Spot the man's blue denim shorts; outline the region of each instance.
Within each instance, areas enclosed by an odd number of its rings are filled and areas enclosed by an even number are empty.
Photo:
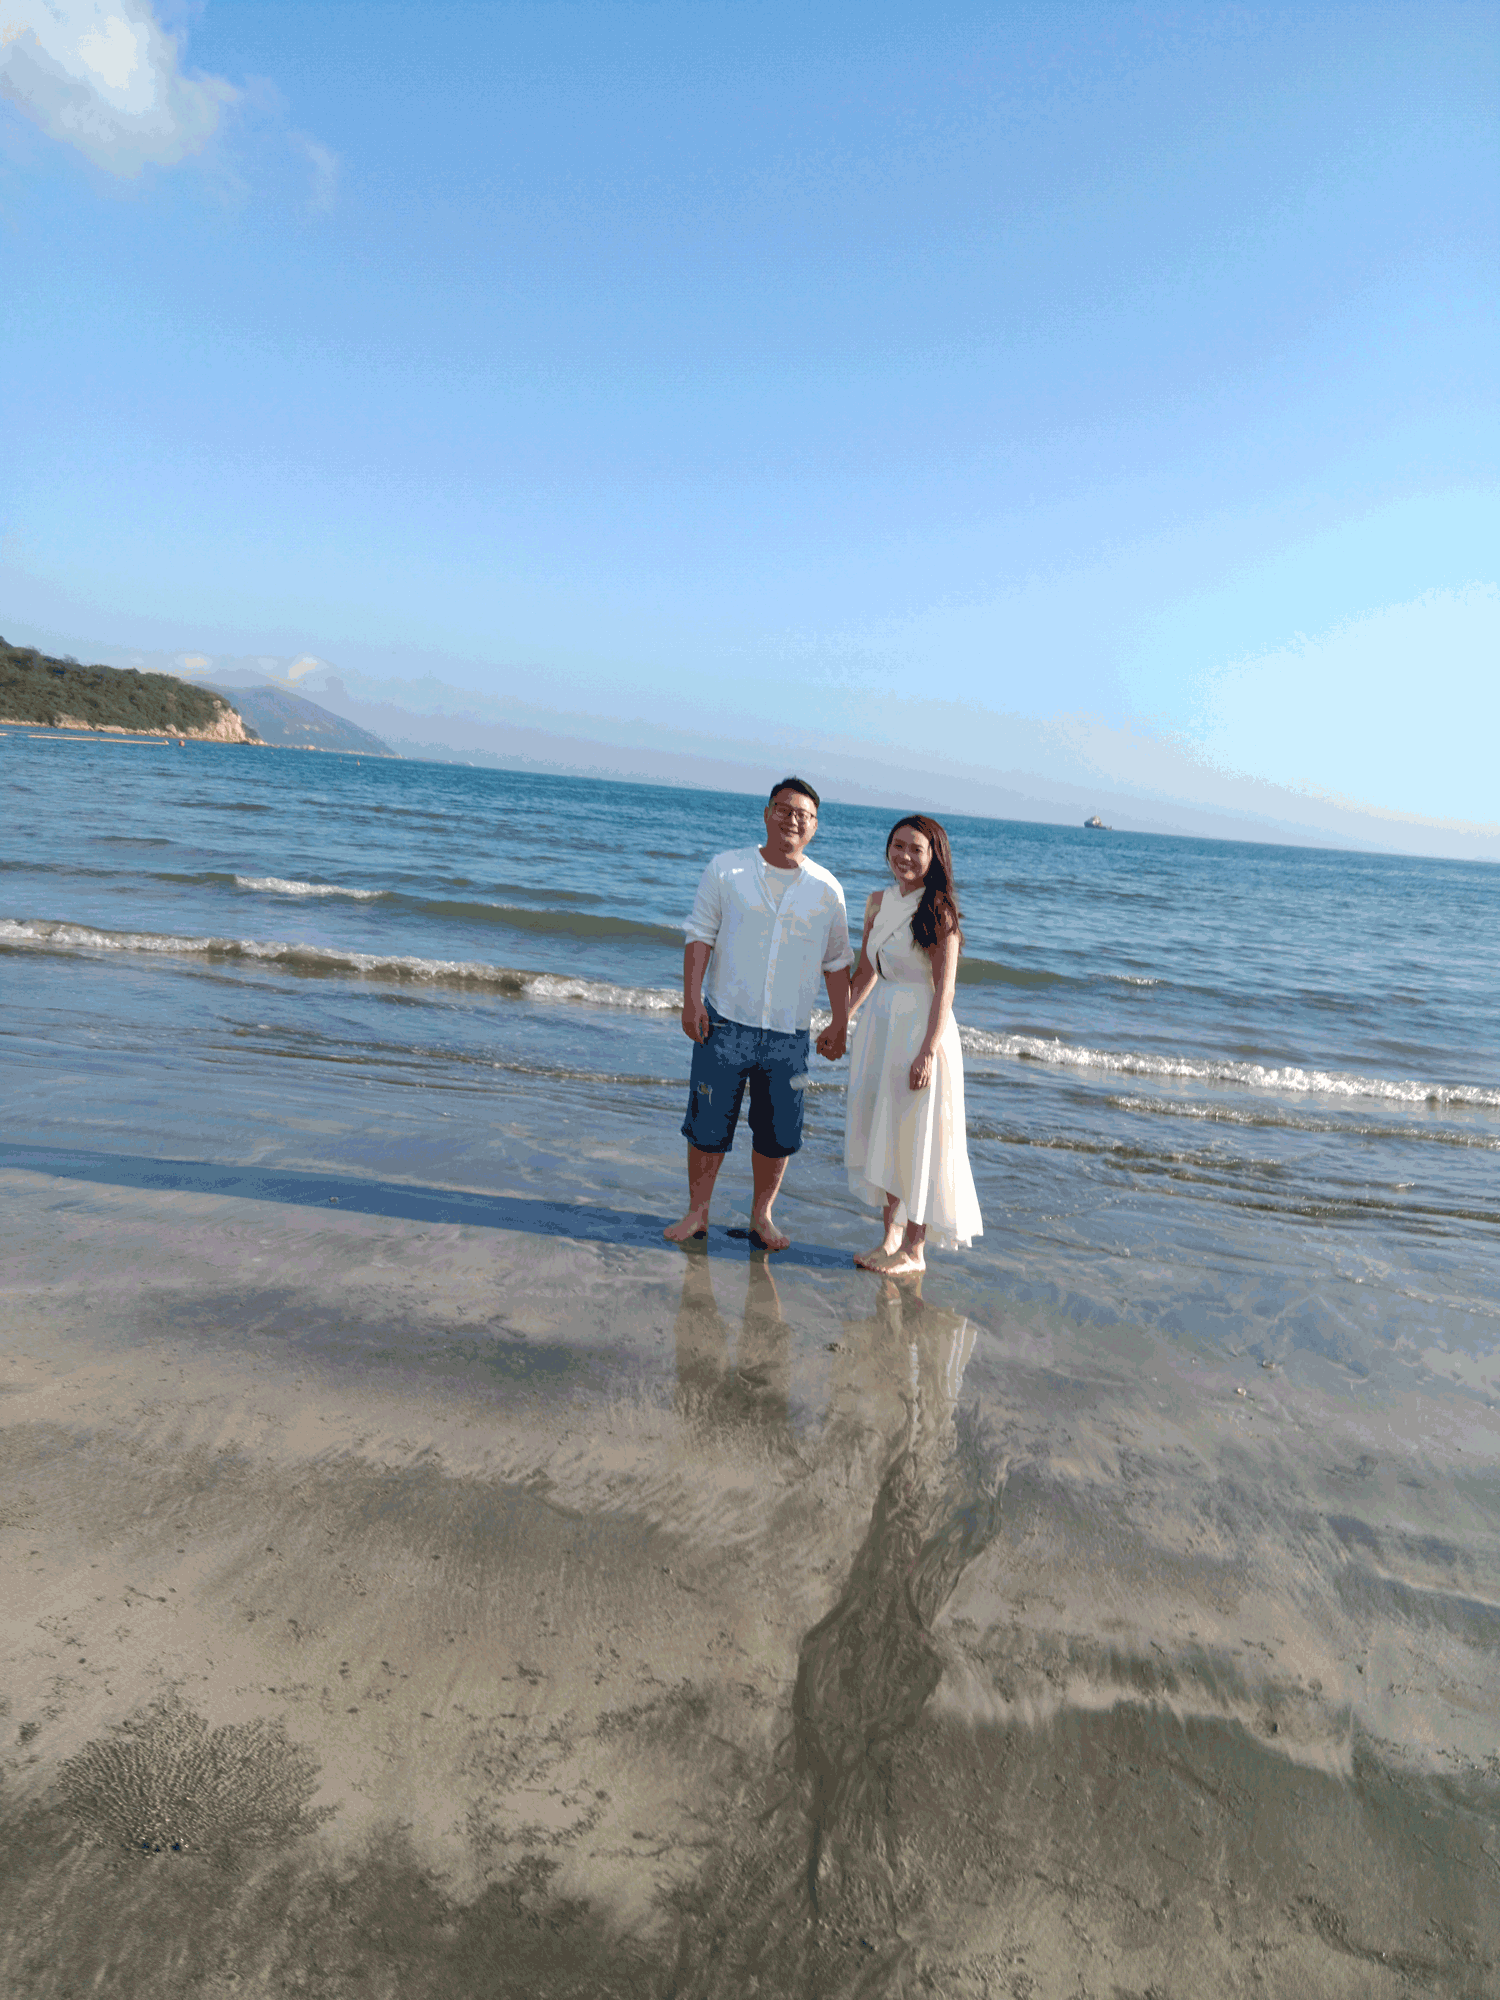
[[[725,1019],[708,1006],[711,1032],[707,1040],[694,1046],[687,1111],[681,1131],[699,1151],[722,1154],[730,1151],[747,1083],[750,1091],[749,1118],[753,1149],[765,1158],[785,1158],[798,1151],[802,1145],[803,1105],[809,1060],[810,1030],[783,1032],[755,1028]]]

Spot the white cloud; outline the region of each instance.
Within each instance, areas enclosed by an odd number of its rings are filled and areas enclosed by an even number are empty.
[[[160,26],[146,0],[0,0],[0,92],[51,136],[80,150],[98,165],[121,176],[135,175],[147,163],[170,164],[202,149],[217,127],[222,111],[240,95],[224,79],[183,73],[177,41]]]
[[[314,213],[323,214],[331,212],[334,206],[338,183],[339,161],[337,154],[321,143],[302,133],[293,133],[292,142],[305,156],[312,170],[312,184],[309,199],[309,207]]]

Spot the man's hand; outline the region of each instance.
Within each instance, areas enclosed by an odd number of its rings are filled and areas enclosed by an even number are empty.
[[[833,1018],[817,1038],[816,1046],[820,1054],[831,1062],[839,1060],[845,1053],[850,1022],[850,982],[847,966],[824,972],[824,976]]]
[[[688,938],[684,953],[683,982],[684,999],[681,1014],[681,1023],[684,1034],[697,1045],[709,1040],[712,1025],[702,996],[702,989],[713,947],[699,940]]]

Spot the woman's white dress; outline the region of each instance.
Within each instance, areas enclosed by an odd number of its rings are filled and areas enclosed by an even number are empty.
[[[967,1153],[962,1055],[957,1024],[950,1012],[935,1050],[931,1081],[924,1091],[910,1090],[909,1068],[925,1036],[933,994],[931,959],[913,940],[910,923],[922,896],[921,886],[903,896],[888,888],[876,912],[866,951],[879,976],[856,1018],[848,1089],[845,1157],[852,1191],[871,1206],[883,1207],[888,1192],[900,1196],[897,1221],[927,1225],[928,1239],[943,1248],[967,1247],[982,1231],[982,1221]]]

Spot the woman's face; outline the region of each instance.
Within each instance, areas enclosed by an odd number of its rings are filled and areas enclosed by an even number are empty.
[[[887,851],[889,865],[903,891],[909,891],[924,882],[931,859],[931,844],[927,837],[914,827],[900,826],[892,836]]]

